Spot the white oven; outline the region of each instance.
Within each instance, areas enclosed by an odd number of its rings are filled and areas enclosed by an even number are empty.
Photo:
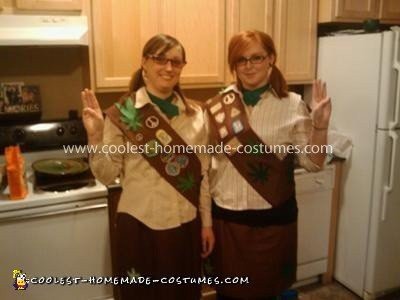
[[[55,151],[43,150],[35,152],[23,153],[27,167],[27,176],[28,196],[22,200],[8,200],[7,189],[0,194],[0,294],[2,299],[26,299],[33,300],[76,299],[89,300],[112,299],[113,286],[109,284],[91,284],[90,280],[96,279],[100,281],[99,277],[112,277],[107,201],[107,188],[96,180],[90,185],[75,189],[58,192],[35,190],[33,174],[29,167],[33,161],[44,158],[64,158],[69,157],[59,150]],[[13,275],[14,269],[22,269],[28,279],[28,287],[24,290],[15,290]],[[0,157],[0,162],[4,161],[4,157]]]

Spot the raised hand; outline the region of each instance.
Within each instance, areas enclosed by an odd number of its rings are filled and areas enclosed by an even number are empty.
[[[102,141],[103,137],[104,124],[104,120],[102,112],[98,102],[93,92],[88,89],[84,89],[81,93],[81,98],[83,106],[83,112],[82,117],[83,121],[88,137],[90,143],[98,144]]]
[[[326,83],[320,80],[315,80],[313,84],[312,103],[311,102],[313,124],[316,128],[323,129],[328,128],[332,109],[330,97],[327,96],[327,92]]]

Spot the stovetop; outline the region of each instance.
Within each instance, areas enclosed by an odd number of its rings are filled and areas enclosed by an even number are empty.
[[[50,151],[43,151],[22,153],[25,160],[26,170],[26,179],[28,191],[28,194],[26,198],[21,200],[9,200],[8,195],[8,188],[0,193],[0,211],[42,206],[75,201],[98,198],[98,197],[107,197],[107,189],[108,188],[95,179],[92,184],[77,189],[73,189],[65,191],[54,192],[35,189],[33,172],[31,165],[34,161],[47,158],[73,158],[82,157],[82,155],[65,154],[63,150],[52,150]],[[0,156],[0,165],[4,160],[4,156]]]
[[[66,153],[62,147],[66,145],[85,145],[87,141],[86,133],[81,120],[78,119],[74,120],[66,120],[7,126],[0,126],[0,164],[4,164],[4,147],[12,145],[19,144],[25,161],[28,194],[26,198],[21,200],[9,200],[8,195],[8,188],[0,193],[0,211],[9,211],[27,208],[31,208],[76,201],[94,199],[107,196],[107,188],[98,181],[92,178],[91,183],[75,189],[68,188],[66,191],[45,191],[35,188],[33,172],[31,166],[34,161],[42,159],[73,158],[84,158],[88,156],[83,153]]]

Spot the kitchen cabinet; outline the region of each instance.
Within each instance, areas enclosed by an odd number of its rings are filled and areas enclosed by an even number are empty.
[[[101,1],[92,1],[92,49],[91,53],[92,85],[98,92],[126,91],[131,76],[136,69],[140,67],[142,49],[146,41],[155,34],[162,32],[176,36],[186,48],[188,63],[182,72],[181,83],[183,88],[217,87],[230,83],[232,80],[226,60],[226,50],[229,39],[236,32],[246,29],[257,29],[269,33],[276,42],[278,53],[278,66],[291,84],[311,83],[315,77],[317,8],[317,0],[202,0],[185,1],[181,0],[118,1],[105,0]],[[207,11],[213,13],[198,13]]]
[[[396,24],[400,24],[400,1],[396,0],[381,0],[380,2],[380,6],[379,19],[380,19],[382,23],[387,23],[391,24],[392,23]]]
[[[337,237],[338,225],[339,214],[340,204],[340,197],[342,189],[342,184],[341,186],[343,169],[344,160],[335,160],[331,163],[335,166],[334,179],[334,184],[332,192],[331,207],[330,223],[328,256],[327,261],[327,267],[326,271],[322,276],[322,281],[325,285],[333,282],[333,278],[335,263],[336,241]]]
[[[400,24],[400,2],[396,0],[320,0],[319,2],[318,23],[337,22],[361,22],[366,19],[379,19],[381,23],[390,24]]]
[[[335,165],[328,165],[324,170],[314,173],[309,173],[304,170],[297,170],[295,174],[296,190],[296,196],[299,210],[298,219],[298,257],[297,280],[301,281],[327,273],[330,257],[329,258],[332,206],[332,199],[335,182]]]
[[[181,41],[185,48],[188,63],[183,70],[180,83],[184,87],[198,87],[223,86],[225,77],[225,45],[224,41],[225,35],[225,0],[196,0],[192,1],[178,0],[157,0],[137,1],[123,0],[117,1],[103,0],[101,1],[92,1],[92,20],[93,24],[92,37],[93,41],[92,54],[92,63],[94,78],[94,86],[97,91],[119,91],[127,89],[131,76],[140,66],[142,49],[147,40],[157,33],[165,33],[176,37]]]
[[[249,29],[256,29],[268,33],[274,40],[278,53],[277,65],[284,75],[289,84],[305,84],[310,83],[315,79],[316,59],[317,17],[317,0],[232,0],[228,8],[228,15],[231,19],[228,21],[227,28],[228,38],[238,31]]]
[[[311,83],[315,79],[316,65],[317,26],[317,0],[282,0],[276,2],[275,13],[276,20],[273,37],[277,45],[277,51],[279,59],[278,68],[279,66],[289,84],[300,84]]]
[[[16,0],[16,8],[24,10],[51,10],[58,11],[56,10],[71,11],[78,11],[82,10],[82,0]]]
[[[79,276],[87,279],[91,276],[111,277],[111,269],[106,198],[101,197],[96,199],[66,200],[59,199],[67,197],[80,194],[73,191],[62,192],[57,195],[49,195],[49,191],[34,195],[31,188],[27,199],[19,201],[23,204],[10,210],[4,209],[5,197],[0,194],[1,201],[0,224],[1,240],[11,242],[2,242],[0,254],[0,260],[2,264],[1,274],[2,278],[10,278],[11,270],[23,268],[29,278],[47,276],[54,279],[56,275],[60,284],[29,284],[27,291],[28,295],[16,296],[17,291],[12,288],[12,277],[10,283],[0,285],[0,291],[1,299],[55,299],[60,300],[83,299],[112,299],[112,286],[108,284],[90,285],[86,284],[72,285],[68,284],[67,276]],[[31,203],[41,201],[43,206]],[[63,276],[65,285],[59,281]],[[42,157],[49,157],[43,155],[50,155],[41,153]],[[51,201],[43,202],[46,198]],[[31,151],[29,155],[36,155]]]

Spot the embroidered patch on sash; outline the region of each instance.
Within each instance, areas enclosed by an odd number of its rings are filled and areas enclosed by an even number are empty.
[[[237,109],[233,107],[231,110],[231,113],[230,114],[231,118],[235,118],[236,116],[240,115],[240,111]]]
[[[228,145],[230,146],[230,151],[228,153],[229,157],[230,156],[234,155],[237,151],[238,147],[242,145],[240,141],[235,137],[234,137],[228,141],[227,144]]]
[[[181,168],[186,168],[189,163],[189,157],[185,155],[178,155],[175,159],[175,161],[179,164]]]
[[[153,139],[149,141],[145,144],[145,149],[144,154],[148,157],[153,157],[157,156],[157,147],[158,141],[154,139]]]
[[[158,127],[159,123],[159,121],[158,117],[157,117],[153,115],[154,116],[149,116],[147,119],[146,117],[145,124],[148,128],[153,129],[157,127]]]
[[[185,174],[187,175],[178,178],[178,183],[177,188],[182,191],[184,192],[192,189],[195,185],[195,183],[194,178],[192,174]]]
[[[264,164],[260,162],[261,163],[255,164],[249,163],[248,165],[250,172],[249,170],[249,174],[251,178],[254,182],[260,182],[262,183],[267,181],[268,177],[268,167]]]
[[[225,119],[225,113],[223,112],[221,112],[215,115],[215,119],[218,123],[222,124]]]
[[[219,101],[217,104],[213,105],[210,109],[211,114],[214,114],[221,109],[222,109],[222,105]]]
[[[130,96],[129,99],[128,97],[124,103],[125,104],[116,103],[115,105],[120,112],[121,114],[120,121],[124,123],[127,127],[129,129],[133,131],[137,131],[141,126],[142,128],[141,120],[142,122],[141,117],[138,109],[135,108],[132,100]]]
[[[161,161],[164,163],[168,163],[168,162],[173,160],[175,157],[176,156],[172,153],[162,153],[160,157]]]
[[[160,129],[156,131],[156,136],[157,138],[164,146],[169,144],[172,141],[172,137],[165,131],[166,130]]]
[[[232,128],[235,134],[239,133],[240,132],[244,129],[242,122],[239,120],[237,120],[232,123]]]
[[[225,138],[228,134],[228,131],[226,127],[224,126],[219,129],[219,134],[221,139]]]
[[[135,136],[136,141],[140,141],[139,142],[143,140],[143,134],[139,133]]]
[[[166,173],[171,176],[175,176],[179,175],[181,169],[179,163],[172,161],[171,161],[166,164],[165,169]]]
[[[235,95],[233,93],[229,93],[227,94],[223,97],[223,101],[225,105],[229,105],[233,103],[235,100]]]

